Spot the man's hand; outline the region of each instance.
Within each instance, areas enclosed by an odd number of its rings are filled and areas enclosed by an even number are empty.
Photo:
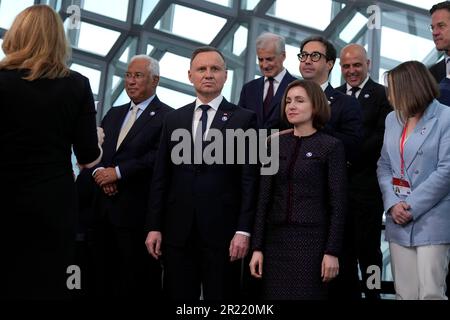
[[[115,183],[110,183],[112,184],[107,184],[102,186],[102,189],[105,194],[109,196],[113,196],[117,194],[118,193],[117,184]]]
[[[95,172],[94,177],[95,182],[101,187],[105,185],[114,183],[118,181],[118,179],[115,168],[111,167],[107,167],[109,168],[99,169]]]
[[[150,231],[147,236],[146,241],[145,239],[145,244],[149,253],[156,259],[159,259],[162,253],[161,250],[162,236],[161,232],[157,231]]]
[[[230,257],[230,261],[234,261],[242,258],[246,256],[247,253],[249,248],[249,237],[245,235],[239,234],[235,234],[230,244],[229,251]]]

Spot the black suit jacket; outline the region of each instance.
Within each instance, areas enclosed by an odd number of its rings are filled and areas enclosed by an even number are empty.
[[[380,193],[376,173],[378,158],[379,160],[385,129],[385,119],[387,114],[393,110],[387,99],[385,87],[375,82],[370,78],[362,89],[357,99],[362,109],[363,122],[362,125],[362,141],[358,152],[352,164],[351,170],[350,181],[352,188],[352,192],[361,192],[367,195],[375,195]],[[345,84],[335,89],[345,94],[347,89]]]
[[[280,129],[280,118],[281,114],[280,107],[281,101],[285,90],[289,83],[297,79],[287,71],[285,75],[280,83],[275,95],[271,101],[270,108],[270,112],[268,118],[264,119],[263,101],[264,85],[264,77],[253,80],[245,84],[242,89],[238,106],[251,110],[257,114],[257,122],[258,128],[273,129]]]
[[[446,70],[445,59],[444,59],[430,67],[429,69],[432,74],[438,83],[440,83],[441,80],[446,77]]]
[[[161,231],[163,243],[178,246],[182,246],[186,244],[193,230],[197,230],[199,238],[212,247],[227,248],[236,231],[251,232],[255,208],[255,198],[257,178],[257,166],[248,164],[227,164],[197,165],[190,163],[175,164],[171,158],[172,151],[180,142],[171,140],[172,133],[178,129],[183,129],[188,135],[186,143],[192,147],[192,125],[195,103],[191,103],[173,112],[167,116],[164,126],[150,194],[150,202],[148,218],[148,231]],[[220,130],[225,136],[225,129],[243,129],[256,128],[256,117],[254,113],[230,103],[223,99],[210,127]],[[192,150],[185,150],[188,159],[192,159]],[[224,138],[224,147],[231,143]],[[229,150],[224,149],[224,157]]]
[[[164,118],[173,109],[163,103],[156,96],[135,122],[117,150],[116,146],[121,127],[130,107],[130,103],[117,107],[111,108],[105,116],[101,125],[105,133],[105,139],[103,145],[103,155],[102,160],[96,167],[112,167],[119,166],[121,178],[118,182],[118,193],[114,196],[107,196],[98,187],[97,198],[97,211],[103,214],[108,214],[110,220],[115,226],[132,227],[145,227],[145,217],[147,210],[149,190]]]
[[[331,117],[324,129],[325,132],[341,140],[344,144],[347,162],[353,162],[357,154],[362,135],[362,115],[361,108],[357,100],[353,97],[348,96],[336,90],[330,85],[328,85],[325,92],[331,108]]]

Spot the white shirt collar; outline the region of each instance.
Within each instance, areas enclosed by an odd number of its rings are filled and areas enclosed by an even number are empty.
[[[365,80],[359,85],[358,86],[360,89],[361,90],[363,89],[369,78],[369,74],[368,74]],[[346,92],[349,92],[351,90],[352,86],[350,86],[347,82],[346,85],[346,90],[347,88]]]
[[[140,110],[144,111],[151,102],[154,99],[155,95],[152,95],[152,96],[136,105],[133,101],[131,101],[130,108],[133,106],[137,106]]]
[[[329,81],[324,82],[326,83],[321,84],[321,87],[323,91],[325,91],[329,84]]]
[[[207,103],[203,103],[199,98],[196,99],[195,106],[195,110],[197,110],[200,105],[208,105],[213,109],[216,111],[217,111],[224,98],[222,95],[220,95]]]
[[[287,71],[284,67],[283,70],[278,74],[274,77],[274,80],[279,83],[280,83],[286,74]],[[268,77],[264,77],[264,80],[267,81],[268,79]]]

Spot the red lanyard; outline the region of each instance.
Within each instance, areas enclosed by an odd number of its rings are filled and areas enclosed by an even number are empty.
[[[400,148],[401,166],[401,176],[402,180],[404,176],[404,169],[405,165],[404,156],[404,145],[406,141],[406,135],[408,123],[406,121],[401,137],[400,144]]]

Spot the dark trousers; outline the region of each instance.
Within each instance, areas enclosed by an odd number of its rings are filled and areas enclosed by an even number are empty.
[[[179,300],[198,301],[202,292],[204,300],[221,300],[234,298],[238,291],[239,285],[241,260],[230,262],[228,247],[224,248],[211,247],[205,242],[200,240],[195,232],[193,232],[186,246],[181,247],[168,245],[164,246],[163,251],[164,273],[164,291],[168,298],[172,300]]]
[[[95,273],[94,282],[94,292],[97,297],[115,297],[148,299],[160,299],[162,290],[161,279],[161,269],[160,262],[152,258],[147,251],[145,245],[146,234],[143,229],[137,229],[118,227],[111,224],[104,220],[103,223],[97,223],[94,230],[93,253],[93,261]]]

